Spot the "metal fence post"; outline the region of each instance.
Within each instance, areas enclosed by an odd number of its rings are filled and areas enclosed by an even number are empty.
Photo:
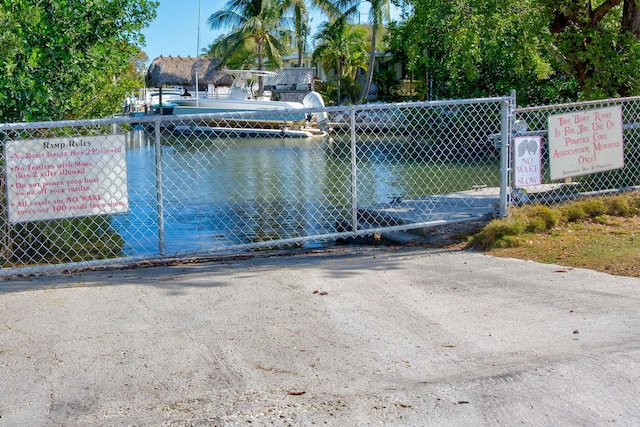
[[[357,163],[356,130],[355,109],[351,109],[350,114],[350,120],[351,124],[350,129],[351,133],[350,137],[351,143],[351,191],[352,201],[351,199],[352,207],[352,231],[358,231],[358,217],[357,194]]]
[[[157,205],[158,225],[158,245],[159,255],[164,256],[165,254],[165,241],[164,218],[163,191],[162,166],[162,154],[161,139],[160,122],[156,120],[155,125],[155,172],[156,194]]]
[[[510,165],[509,158],[511,134],[510,133],[510,116],[511,112],[510,103],[507,99],[501,102],[501,134],[500,157],[500,199],[499,216],[504,218],[507,214],[507,210],[509,201],[508,193],[509,187]]]
[[[327,114],[331,119],[331,134],[319,130],[302,135],[298,129],[279,130],[273,123],[285,124],[280,111],[271,112],[273,120],[268,120],[269,111],[246,115],[116,117],[107,119],[45,123],[0,124],[0,136],[8,157],[0,184],[5,210],[0,213],[0,276],[11,268],[63,270],[68,265],[105,264],[130,257],[173,257],[260,248],[274,248],[314,241],[330,241],[348,234],[363,235],[377,231],[426,230],[439,225],[508,215],[511,206],[540,201],[555,203],[575,197],[639,187],[640,154],[635,149],[640,139],[640,97],[522,108],[516,106],[516,93],[501,97],[479,99],[326,107]],[[550,179],[550,161],[548,149],[549,116],[559,114],[595,115],[594,109],[622,106],[625,167],[574,178],[570,185]],[[112,212],[106,196],[126,184],[127,210]],[[529,169],[520,166],[526,155],[541,160]],[[523,181],[517,172],[534,174],[535,183]],[[150,131],[143,140],[137,136],[143,123]],[[92,205],[89,215],[73,214]],[[48,215],[68,209],[68,215]],[[123,128],[133,127],[133,133],[123,133]],[[41,174],[37,179],[23,170]],[[89,163],[82,159],[95,153]]]

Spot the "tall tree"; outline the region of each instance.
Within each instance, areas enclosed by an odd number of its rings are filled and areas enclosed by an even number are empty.
[[[355,79],[358,68],[362,68],[366,69],[367,65],[366,31],[361,27],[349,24],[344,16],[332,22],[326,22],[321,25],[315,38],[318,42],[317,46],[313,53],[312,57],[314,61],[322,62],[324,67],[331,67],[335,69],[338,77],[338,90],[337,101],[339,104],[342,100],[342,82],[346,79]]]
[[[283,19],[283,4],[277,0],[230,0],[224,8],[209,16],[207,21],[211,29],[229,28],[231,32],[222,38],[221,42],[226,44],[229,52],[246,45],[246,40],[252,40],[255,44],[258,69],[262,71],[265,56],[277,67],[282,66],[282,58],[286,51],[286,45],[282,42],[290,36],[291,30],[286,27],[286,23]],[[263,93],[263,79],[259,77],[259,94]]]
[[[418,38],[414,36],[415,28],[406,22],[391,22],[384,37],[389,52],[392,53],[394,62],[402,64],[402,69],[414,79],[414,77],[424,76],[424,82],[428,84],[421,84],[419,88],[414,88],[422,100],[431,100],[431,94],[428,83],[431,79],[426,65],[426,61],[429,56],[429,50],[424,39]]]
[[[231,69],[247,69],[255,67],[256,59],[256,53],[255,45],[252,39],[246,40],[244,44],[240,46],[231,46],[227,43],[228,39],[223,35],[214,40],[204,51],[205,56],[221,58],[224,65]]]
[[[291,27],[294,28],[295,43],[298,56],[298,67],[301,67],[304,54],[305,53],[310,29],[310,22],[309,11],[313,9],[319,11],[331,20],[333,20],[340,16],[340,11],[336,3],[331,0],[283,0],[283,9],[286,15],[292,22]]]
[[[625,0],[623,5],[622,28],[625,31],[631,32],[634,35],[635,41],[639,41],[640,35],[640,3],[637,1]]]
[[[553,52],[546,14],[539,2],[544,0],[412,0],[414,12],[405,23],[391,27],[391,46],[399,51],[413,71],[428,75],[426,83],[433,97],[450,98],[505,95],[513,88],[520,93],[519,99],[527,104],[551,101],[569,101],[576,98],[576,85],[574,80],[560,71],[550,57]]]
[[[379,31],[390,21],[390,9],[391,5],[390,0],[366,0],[369,5],[368,22],[371,28],[371,34],[369,56],[366,79],[359,97],[361,101],[364,101],[370,89],[374,72],[375,66],[376,48]],[[355,16],[359,16],[360,12],[361,0],[337,0],[336,4],[343,10],[344,15],[350,18]]]
[[[146,0],[116,0],[73,2],[63,2],[51,0],[0,1],[0,54],[2,71],[0,75],[0,121],[31,121],[97,117],[113,113],[119,109],[125,93],[131,90],[129,78],[122,78],[140,53],[144,40],[141,31],[154,18],[157,2]],[[112,101],[104,103],[107,98]]]
[[[283,6],[285,11],[287,11],[291,14],[293,22],[296,49],[298,56],[298,67],[301,67],[304,54],[306,49],[307,39],[309,31],[309,14],[307,8],[307,4],[306,0],[284,0]]]
[[[402,49],[409,64],[428,73],[436,96],[455,97],[502,95],[513,89],[524,95],[521,99],[527,103],[562,102],[580,98],[587,99],[640,94],[640,1],[633,0],[409,0],[414,12],[403,27],[397,26],[394,46]]]
[[[556,53],[553,58],[563,71],[572,76],[578,81],[584,98],[596,98],[620,95],[624,96],[640,93],[640,3],[636,0],[611,0],[599,1],[594,5],[591,0],[539,0],[549,15],[549,30],[552,36],[553,48]]]

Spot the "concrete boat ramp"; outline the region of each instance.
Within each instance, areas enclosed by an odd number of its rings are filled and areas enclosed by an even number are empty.
[[[214,262],[21,278],[0,282],[0,426],[389,426],[442,427],[475,426],[640,426],[640,310],[640,280],[554,265],[489,256],[469,251],[446,251],[417,248],[396,249],[340,247],[305,255],[241,257]]]
[[[401,197],[390,198],[389,202],[370,205],[358,209],[359,226],[368,229],[386,229],[381,233],[381,238],[397,243],[407,243],[430,234],[436,226],[447,224],[483,220],[488,221],[499,216],[500,188],[496,187],[475,186],[473,190],[456,192],[413,200],[405,200]],[[514,207],[533,203],[550,204],[564,202],[580,197],[595,195],[596,193],[579,191],[575,183],[556,183],[537,186],[533,188],[512,190],[511,202]],[[597,194],[609,194],[620,190],[602,191]]]
[[[499,208],[499,188],[478,188],[480,189],[432,196],[415,200],[404,200],[399,197],[392,198],[389,202],[365,206],[358,209],[359,226],[372,229],[381,228],[389,228],[389,232],[381,233],[382,238],[399,243],[407,243],[429,233],[434,226],[452,223],[480,220],[489,220],[497,215]],[[402,230],[410,232],[404,234]]]

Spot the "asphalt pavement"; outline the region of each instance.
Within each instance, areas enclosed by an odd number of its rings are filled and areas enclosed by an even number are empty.
[[[359,250],[330,250],[301,255],[224,258],[213,262],[85,272],[52,276],[13,278],[0,282],[0,426],[159,426],[314,426],[477,426],[640,425],[640,280],[545,264],[487,256],[480,253],[385,247]]]

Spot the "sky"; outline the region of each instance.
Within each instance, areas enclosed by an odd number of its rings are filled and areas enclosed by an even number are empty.
[[[150,61],[160,56],[187,56],[196,57],[198,53],[198,17],[200,8],[200,50],[204,49],[226,31],[220,30],[212,31],[206,24],[207,18],[226,4],[228,0],[161,0],[157,10],[157,17],[143,32],[146,39],[146,45],[144,49]],[[312,16],[312,26],[317,27],[322,19],[316,14]],[[366,20],[366,13],[363,9],[361,16]]]
[[[143,32],[146,39],[146,45],[144,49],[150,61],[161,55],[166,56],[197,56],[198,38],[198,18],[200,1],[202,1],[202,6],[200,14],[200,46],[201,50],[207,47],[217,37],[224,32],[210,30],[206,24],[207,18],[217,10],[224,7],[226,0],[162,0],[157,9],[157,17]]]

